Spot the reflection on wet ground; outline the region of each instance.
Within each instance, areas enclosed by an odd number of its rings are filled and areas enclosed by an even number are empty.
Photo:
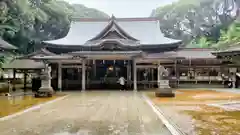
[[[187,89],[189,90],[177,90],[175,98],[156,98],[154,92],[147,94],[158,107],[160,107],[161,111],[164,112],[165,116],[171,118],[172,122],[176,123],[183,132],[190,135],[194,134],[201,135],[221,134],[222,135],[238,135],[240,132],[240,110],[239,112],[240,106],[240,94],[235,90],[228,89],[220,91],[209,90],[205,89],[200,90],[192,89],[193,90]]]
[[[6,116],[20,111],[33,106],[44,102],[52,100],[60,96],[55,96],[51,98],[34,98],[33,96],[29,95],[25,96],[14,96],[12,97],[0,96],[0,118]]]
[[[131,92],[87,92],[85,93],[73,93],[65,99],[59,101],[45,106],[38,110],[31,112],[29,112],[11,120],[0,122],[0,127],[1,135],[170,135],[170,133],[143,99],[140,94]]]

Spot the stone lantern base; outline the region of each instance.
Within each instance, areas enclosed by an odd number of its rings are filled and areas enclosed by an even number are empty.
[[[35,93],[35,97],[52,97],[53,93],[54,95],[54,90],[53,89],[50,85],[48,79],[47,81],[43,80],[42,87]]]
[[[162,88],[158,89],[155,93],[155,96],[158,97],[175,97],[175,93],[174,93],[173,89],[169,88],[165,88],[161,89]]]
[[[158,97],[175,97],[175,94],[172,88],[170,88],[169,84],[169,80],[160,80],[158,86],[159,84],[159,87],[157,91],[155,92],[155,96]]]
[[[52,97],[52,96],[54,92],[53,90],[49,89],[45,89],[41,88],[43,89],[39,89],[39,91],[35,93],[35,97]]]
[[[159,88],[165,89],[166,88],[170,88],[169,84],[169,80],[159,80],[158,84]]]

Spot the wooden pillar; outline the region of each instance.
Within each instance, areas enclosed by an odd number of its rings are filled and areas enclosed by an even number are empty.
[[[130,60],[128,60],[127,67],[127,77],[128,83],[131,87],[131,83],[130,83],[132,79],[131,80],[132,76],[131,68],[131,64]]]
[[[177,80],[177,60],[175,60],[174,69],[175,67],[174,72],[175,70],[175,76]]]
[[[93,70],[94,80],[96,77],[96,60],[93,60]]]
[[[151,88],[154,88],[153,81],[154,83],[154,68],[151,68]]]
[[[27,88],[27,72],[28,71],[24,70],[24,92],[26,92]]]
[[[133,79],[134,87],[134,91],[137,91],[137,72],[136,61],[134,58],[133,63]]]
[[[160,75],[160,71],[161,73],[160,68],[160,63],[158,63],[157,72],[157,80],[158,88],[160,88],[160,78],[161,80]]]
[[[85,88],[86,78],[86,67],[85,63],[86,65],[86,61],[84,58],[82,61],[82,91],[85,91],[86,87]]]
[[[127,69],[127,73],[126,77],[127,83],[126,85],[128,88],[129,84],[129,64],[127,63],[126,67]],[[125,65],[125,60],[124,62],[124,67]]]
[[[85,73],[86,75],[85,79],[86,77],[85,85],[85,89],[89,87],[89,80],[90,78],[89,77],[90,73],[88,71],[86,66]],[[88,65],[89,65],[90,60],[89,62],[87,59],[85,64]],[[86,88],[86,86],[87,86],[87,87]]]
[[[192,64],[192,62],[190,58],[189,61],[188,73],[190,73],[190,69]]]
[[[61,93],[62,90],[62,63],[58,63],[58,88]]]
[[[175,71],[176,83],[176,87],[178,87],[179,83],[179,70],[177,66],[177,60],[175,60]]]
[[[149,68],[147,72],[148,74],[147,73],[147,78],[148,88],[152,87],[151,86],[150,84],[151,78],[151,68]]]
[[[16,69],[13,69],[13,74],[12,87],[13,85],[12,90],[12,91],[16,91]]]

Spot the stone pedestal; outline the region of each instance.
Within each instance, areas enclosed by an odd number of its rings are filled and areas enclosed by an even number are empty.
[[[51,67],[50,67],[47,65],[41,76],[40,75],[42,82],[42,84],[40,88],[37,92],[36,94],[35,92],[35,97],[46,97],[44,96],[51,97],[53,95],[54,91],[52,87],[51,86]]]
[[[39,92],[42,92],[54,94],[52,93],[54,92],[52,86],[51,88],[51,83],[49,87],[49,81],[47,80],[42,80],[42,85],[39,90]]]
[[[170,88],[169,84],[169,80],[160,80],[158,83],[159,87],[157,91],[155,92],[155,96],[158,97],[175,97],[175,96],[174,92],[172,88]]]
[[[155,92],[155,96],[158,97],[175,97],[175,93],[174,93],[173,89],[169,88],[162,88],[164,89],[159,89]]]
[[[169,84],[169,80],[159,80],[158,84],[159,83],[158,85],[160,89],[169,88],[170,88]]]
[[[169,84],[169,74],[168,70],[164,68],[164,67],[160,65],[160,64],[159,62],[158,69],[158,89],[155,93],[155,96],[158,97],[174,97],[175,95]]]

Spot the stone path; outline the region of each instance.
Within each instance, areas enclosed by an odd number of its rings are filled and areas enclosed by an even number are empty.
[[[147,104],[142,97],[140,93],[128,92],[87,92],[83,93],[72,93],[66,98],[62,100],[45,106],[37,110],[30,112],[24,114],[20,116],[10,120],[0,122],[0,129],[1,135],[170,135],[170,133],[166,127],[162,123],[157,116]]]
[[[194,121],[191,116],[190,116],[186,114],[182,113],[182,111],[187,110],[196,110],[200,109],[196,106],[177,106],[173,105],[169,106],[168,105],[164,105],[162,106],[157,106],[162,110],[160,111],[164,112],[164,116],[170,121],[171,121],[171,124],[175,125],[175,129],[177,127],[183,134],[190,135],[195,135],[197,134],[196,131],[194,124],[195,124]]]

